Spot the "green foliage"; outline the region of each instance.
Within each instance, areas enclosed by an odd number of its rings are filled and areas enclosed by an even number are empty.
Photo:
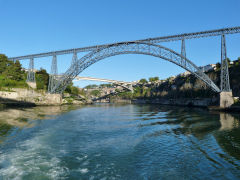
[[[99,87],[95,84],[91,84],[93,85],[89,85],[83,88],[89,89],[93,89]]]
[[[74,99],[70,97],[66,97],[68,98],[64,98],[67,102],[67,104],[71,104],[72,103]]]
[[[143,78],[142,80],[141,78],[139,82],[144,84],[145,83],[149,82],[147,80]]]
[[[92,90],[90,94],[94,96],[98,96],[102,93],[98,90],[93,90],[93,92]]]
[[[122,98],[123,99],[132,99],[133,97],[133,96],[132,92],[126,91],[127,92],[122,92],[117,95],[117,96]]]
[[[150,82],[154,82],[159,80],[159,77],[150,77],[149,80]]]
[[[71,94],[76,95],[80,94],[79,93],[79,89],[77,87],[73,86],[71,88]]]
[[[216,70],[219,71],[221,67],[221,64],[220,63],[216,63]]]
[[[86,92],[82,89],[79,89],[79,94],[83,96],[86,96]]]
[[[35,78],[36,78],[37,89],[42,89],[47,90],[49,81],[49,75],[46,71],[46,70],[41,68],[40,70],[36,72]]]
[[[100,84],[99,87],[101,88],[105,88],[106,87],[107,88],[111,88],[112,86],[112,84]]]
[[[0,88],[3,89],[4,87],[11,88],[22,87],[20,88],[27,87],[26,80],[26,74],[22,69],[21,65],[19,61],[14,62],[9,60],[8,59],[5,55],[1,54],[0,55]]]
[[[77,96],[79,93],[79,88],[72,85],[74,84],[72,83],[70,84],[66,87],[65,92],[70,94],[73,95]]]
[[[0,75],[0,90],[2,90],[6,88],[6,87],[9,88],[14,88],[18,87],[19,88],[23,88],[28,87],[27,83],[24,81],[19,81],[8,79],[6,79],[6,77],[2,75]]]
[[[7,56],[3,55],[5,54],[0,54],[0,73],[2,74],[10,64],[11,63],[8,59]]]

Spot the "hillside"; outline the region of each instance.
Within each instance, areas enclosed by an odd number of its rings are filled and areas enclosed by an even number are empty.
[[[118,95],[110,98],[137,99],[141,99],[164,98],[170,98],[174,99],[183,98],[212,98],[217,96],[217,93],[213,92],[210,88],[205,85],[205,83],[198,79],[192,74],[181,74],[175,77],[170,77],[164,80],[157,80],[153,81],[149,78],[150,82],[143,79],[138,84],[134,89],[134,93],[128,92],[119,93]],[[229,62],[229,69],[230,83],[233,93],[235,97],[240,97],[240,58],[235,61]],[[220,87],[220,65],[221,64],[217,63],[216,68],[208,71],[205,73]]]

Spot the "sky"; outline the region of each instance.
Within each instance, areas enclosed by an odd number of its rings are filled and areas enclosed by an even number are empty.
[[[223,28],[228,27],[240,26],[240,0],[20,0],[0,0],[0,53],[5,54],[10,57],[67,49],[109,43],[155,37]],[[183,69],[167,61],[154,57],[143,55],[120,55],[104,59],[94,64],[82,72],[79,76],[86,76],[126,81],[132,81],[157,76],[162,79],[184,72]],[[212,37],[208,38],[186,40],[186,57],[199,66],[219,62],[221,55],[221,41],[220,37]],[[232,61],[240,57],[240,34],[226,35],[227,51],[227,55]],[[65,55],[63,56],[58,56],[58,72],[63,73],[69,68],[72,59],[72,55]],[[49,73],[51,67],[51,57],[35,59],[35,69],[45,68]],[[181,41],[165,43],[160,44],[181,53]],[[90,84],[97,82],[79,81],[74,84],[80,87]],[[29,61],[25,60],[20,62],[27,69]],[[79,53],[78,58],[82,57],[85,53]]]

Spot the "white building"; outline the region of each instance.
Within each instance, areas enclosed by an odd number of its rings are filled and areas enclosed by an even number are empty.
[[[198,67],[204,72],[207,72],[211,70],[215,70],[216,66],[216,64],[209,64],[207,65]]]

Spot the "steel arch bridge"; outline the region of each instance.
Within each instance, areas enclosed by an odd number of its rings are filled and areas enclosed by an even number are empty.
[[[49,87],[48,91],[51,93],[62,93],[70,81],[85,69],[96,62],[100,60],[108,57],[117,55],[122,54],[142,54],[149,55],[164,59],[177,65],[185,69],[190,72],[203,81],[216,92],[231,92],[229,80],[228,64],[227,60],[226,45],[225,35],[229,34],[233,34],[240,33],[240,27],[231,27],[227,28],[219,29],[190,33],[186,33],[168,36],[159,37],[143,39],[132,41],[119,42],[115,43],[98,45],[71,49],[34,54],[8,58],[13,61],[30,59],[29,67],[28,72],[27,81],[31,82],[35,82],[34,65],[34,59],[39,58],[53,56],[51,70],[50,74]],[[205,74],[192,62],[186,58],[185,44],[185,40],[197,38],[213,37],[214,36],[221,36],[221,76],[220,89],[213,83],[209,77]],[[63,77],[58,82],[57,73],[57,56],[66,54],[73,54],[72,63],[71,67],[67,70]],[[181,50],[181,55],[172,50],[159,45],[158,44],[162,42],[169,42],[172,41],[182,41]],[[77,53],[81,52],[88,52],[88,54],[79,59],[77,57]]]
[[[79,74],[91,65],[105,58],[122,54],[141,54],[153,56],[166,60],[175,64],[181,67],[190,72],[203,81],[216,92],[220,92],[220,90],[210,78],[200,69],[192,62],[185,57],[170,49],[160,45],[144,42],[129,42],[125,43],[121,43],[110,45],[106,47],[99,48],[89,53],[83,57],[74,62],[68,70],[63,75],[56,84],[50,92],[51,93],[62,93],[70,82]]]

